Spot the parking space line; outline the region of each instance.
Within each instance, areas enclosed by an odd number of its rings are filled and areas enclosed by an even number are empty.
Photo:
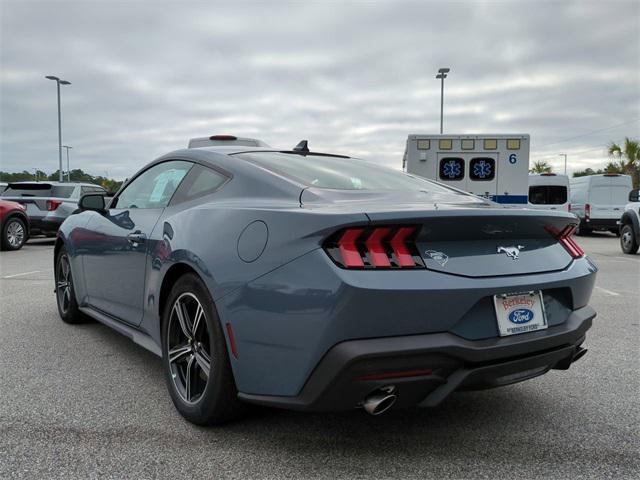
[[[21,273],[5,276],[2,277],[2,279],[7,279],[21,276],[28,275],[30,274],[44,272],[41,270],[36,270],[38,271],[33,271]]]
[[[598,286],[595,287],[595,288],[609,295],[614,296],[620,296],[620,293],[619,293],[609,290],[603,288]]]

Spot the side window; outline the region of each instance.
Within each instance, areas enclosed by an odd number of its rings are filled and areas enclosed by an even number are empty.
[[[463,158],[452,157],[448,157],[440,160],[439,169],[439,175],[440,179],[445,180],[462,180],[464,177],[465,171],[465,164]]]
[[[181,161],[169,161],[155,165],[144,172],[132,181],[121,193],[115,200],[115,208],[121,209],[134,208],[143,208],[147,209],[156,208],[162,208],[166,207],[176,190],[187,173],[193,165],[191,162]]]
[[[171,203],[175,204],[187,201],[210,194],[218,190],[229,178],[213,169],[196,164],[191,170],[177,191]]]

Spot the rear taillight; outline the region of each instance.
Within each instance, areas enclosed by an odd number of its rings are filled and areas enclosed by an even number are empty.
[[[48,211],[53,211],[57,209],[62,202],[61,201],[51,200],[47,200],[46,205]]]
[[[325,243],[324,248],[330,257],[341,267],[352,269],[407,269],[424,268],[424,263],[418,252],[415,242],[415,237],[418,231],[418,227],[412,226],[382,226],[378,227],[364,227],[344,229],[331,236]]]
[[[589,203],[585,204],[585,209],[584,207],[585,213],[585,219],[589,220],[590,216],[591,207]]]
[[[576,229],[576,225],[569,225],[558,233],[554,233],[559,242],[568,252],[573,258],[579,258],[583,256],[584,252],[582,248],[576,243],[572,237]]]
[[[568,207],[567,205],[568,212],[571,212],[571,203],[568,203]]]

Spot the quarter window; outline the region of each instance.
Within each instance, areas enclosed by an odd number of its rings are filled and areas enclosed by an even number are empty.
[[[146,209],[166,207],[181,182],[193,164],[185,161],[168,161],[153,166],[141,174],[132,181],[115,200],[115,208],[121,209],[136,208],[142,208]]]
[[[495,160],[492,158],[473,158],[470,162],[470,169],[469,176],[471,180],[480,181],[492,181],[495,177]]]
[[[453,157],[447,157],[440,160],[439,169],[439,173],[440,179],[445,180],[460,180],[464,178],[465,170],[465,164],[463,158]]]
[[[173,198],[171,203],[175,204],[201,197],[216,192],[228,179],[228,177],[212,169],[196,164],[190,171]]]

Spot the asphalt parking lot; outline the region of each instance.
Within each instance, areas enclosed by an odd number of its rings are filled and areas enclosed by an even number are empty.
[[[458,393],[437,409],[393,411],[375,418],[358,411],[341,414],[305,414],[263,409],[244,421],[217,428],[198,428],[184,421],[173,407],[165,387],[159,359],[118,334],[97,323],[71,327],[59,321],[53,293],[52,262],[53,241],[33,240],[20,251],[0,253],[0,368],[0,478],[377,478],[637,478],[640,467],[640,368],[640,255],[624,256],[615,237],[603,234],[577,240],[601,269],[591,303],[599,314],[587,337],[588,354],[568,371],[553,371],[542,377],[501,389]]]

